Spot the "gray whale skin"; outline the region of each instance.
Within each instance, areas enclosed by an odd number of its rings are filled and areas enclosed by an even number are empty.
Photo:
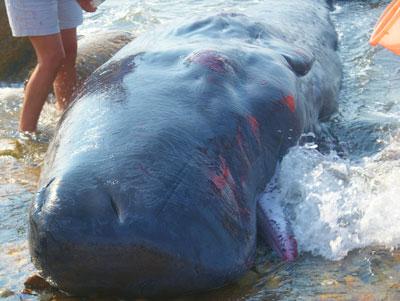
[[[328,118],[337,108],[336,97],[340,86],[341,68],[336,50],[337,38],[329,17],[329,3],[322,0],[267,0],[251,9],[235,13],[220,13],[188,20],[144,34],[126,46],[89,78],[61,119],[49,148],[40,179],[39,190],[31,208],[29,219],[29,241],[32,260],[43,276],[60,289],[74,295],[107,294],[149,297],[192,293],[220,287],[238,279],[254,265],[257,232],[275,243],[285,259],[292,259],[296,254],[294,239],[289,235],[280,242],[273,237],[268,218],[258,209],[257,200],[273,175],[277,164],[291,146],[295,145],[303,132],[319,132],[319,121]]]

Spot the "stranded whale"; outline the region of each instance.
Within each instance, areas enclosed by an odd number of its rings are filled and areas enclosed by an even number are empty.
[[[278,162],[304,131],[319,132],[318,123],[335,111],[341,75],[340,63],[336,51],[336,34],[329,18],[329,4],[322,0],[270,0],[240,14],[223,13],[187,21],[145,34],[126,46],[87,80],[75,101],[64,114],[49,148],[41,176],[39,191],[31,209],[29,237],[32,260],[43,275],[62,290],[75,294],[105,293],[144,296],[187,293],[219,287],[237,279],[254,264],[257,228],[285,258],[292,259],[296,254],[295,243],[287,230],[275,223],[266,199],[263,205],[256,205],[259,197],[271,179]]]

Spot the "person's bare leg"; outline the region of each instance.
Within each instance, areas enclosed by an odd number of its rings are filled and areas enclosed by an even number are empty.
[[[76,87],[77,81],[76,68],[77,46],[77,39],[76,28],[61,30],[61,35],[63,46],[65,53],[65,57],[58,72],[54,82],[54,90],[56,97],[56,103],[57,109],[61,110],[61,111],[65,109],[71,101],[71,97]]]
[[[87,12],[95,12],[97,8],[96,7],[91,0],[77,0],[82,9],[86,11]]]
[[[23,132],[35,132],[37,128],[37,125],[41,110],[47,97],[62,61],[65,56],[60,33],[52,35],[30,37],[30,40],[35,50],[38,63],[27,84],[25,89],[24,100],[21,116],[20,117],[19,130]]]

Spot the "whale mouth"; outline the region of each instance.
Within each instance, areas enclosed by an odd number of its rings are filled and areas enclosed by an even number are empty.
[[[182,283],[184,279],[179,279],[180,273],[173,274],[172,271],[183,270],[185,264],[160,251],[144,246],[115,245],[105,244],[76,244],[56,241],[48,234],[47,247],[44,256],[46,263],[40,263],[47,268],[42,272],[44,277],[60,289],[78,296],[83,295],[89,295],[94,293],[102,295],[131,295],[133,290],[138,296],[150,294],[156,288],[164,287],[163,293],[169,294],[168,287],[172,277],[177,284]]]

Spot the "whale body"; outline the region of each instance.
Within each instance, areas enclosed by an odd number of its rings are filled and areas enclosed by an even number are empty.
[[[38,192],[30,211],[29,243],[32,260],[41,273],[57,287],[69,293],[81,295],[96,293],[148,296],[183,294],[217,288],[238,279],[254,264],[257,232],[270,239],[282,256],[291,259],[295,256],[295,241],[290,237],[274,236],[268,209],[258,205],[259,197],[273,176],[277,164],[304,132],[319,132],[319,122],[328,118],[337,108],[336,98],[341,81],[341,68],[337,53],[337,36],[329,18],[329,4],[322,0],[270,0],[240,13],[222,13],[191,19],[146,33],[125,47],[86,81],[75,100],[62,117],[49,147],[42,171]]]

